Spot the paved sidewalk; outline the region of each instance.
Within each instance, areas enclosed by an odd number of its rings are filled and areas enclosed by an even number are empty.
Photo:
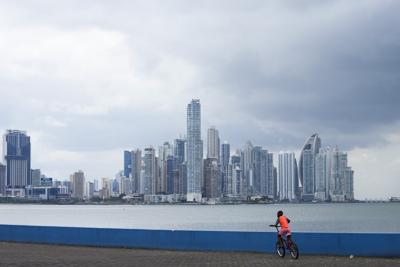
[[[260,266],[365,266],[381,266],[400,267],[400,259],[380,258],[369,258],[355,257],[351,259],[347,257],[317,256],[308,256],[300,255],[299,260],[291,260],[289,256],[282,259],[275,255],[256,253],[234,253],[212,252],[192,252],[134,249],[104,248],[65,246],[33,244],[5,243],[0,243],[0,266],[93,266],[99,267],[104,266],[122,267],[123,266],[164,266],[247,266],[251,267]]]

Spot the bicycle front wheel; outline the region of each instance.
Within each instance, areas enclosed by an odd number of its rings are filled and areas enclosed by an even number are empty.
[[[285,255],[285,249],[284,245],[282,246],[280,241],[277,241],[276,244],[276,250],[278,255],[283,258]]]
[[[290,253],[292,258],[294,259],[298,259],[299,255],[299,253],[297,245],[293,242],[291,242],[290,249]]]

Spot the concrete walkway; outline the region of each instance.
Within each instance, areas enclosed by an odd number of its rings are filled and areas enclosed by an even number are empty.
[[[381,266],[400,267],[400,259],[380,258],[371,258],[355,257],[351,259],[347,257],[317,256],[310,256],[300,255],[299,260],[292,260],[287,256],[282,259],[275,255],[256,253],[232,253],[210,252],[190,252],[136,249],[102,248],[48,245],[35,244],[0,243],[0,266],[93,266],[99,267],[104,266],[120,267],[125,266],[204,266],[313,266]]]

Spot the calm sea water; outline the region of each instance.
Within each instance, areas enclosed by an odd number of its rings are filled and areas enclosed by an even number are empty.
[[[275,222],[277,210],[282,209],[291,220],[291,228],[295,232],[400,232],[400,203],[358,203],[356,204],[290,204],[256,205],[155,205],[148,206],[144,205],[131,206],[125,205],[110,206],[52,205],[10,205],[6,204],[0,205],[0,224],[91,227],[122,228],[149,229],[200,230],[262,231],[274,231],[268,225]]]

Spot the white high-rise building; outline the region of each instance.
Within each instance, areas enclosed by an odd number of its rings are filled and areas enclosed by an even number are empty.
[[[321,151],[315,156],[315,200],[324,201],[330,200],[336,202],[350,201],[354,199],[353,179],[354,173],[348,165],[346,153],[340,151],[337,147],[333,149],[328,147],[319,150]]]
[[[302,189],[302,199],[305,201],[310,201],[314,200],[315,188],[315,158],[318,153],[321,146],[321,140],[317,134],[313,134],[310,138],[308,138],[303,147],[301,151],[299,163],[299,182]]]
[[[93,198],[95,189],[94,188],[94,183],[89,181],[87,183],[86,181],[85,194],[86,198],[89,199]]]
[[[211,158],[216,159],[219,161],[220,153],[220,142],[219,133],[217,129],[213,126],[212,127],[208,129],[207,136],[207,158]]]
[[[297,165],[294,153],[290,152],[281,152],[278,156],[278,171],[279,191],[278,189],[279,200],[292,201],[296,200],[296,193],[298,185],[297,169]]]
[[[203,143],[201,139],[201,111],[200,100],[192,100],[187,107],[187,201],[191,202],[195,201],[200,203],[202,196],[202,183],[203,147]]]

